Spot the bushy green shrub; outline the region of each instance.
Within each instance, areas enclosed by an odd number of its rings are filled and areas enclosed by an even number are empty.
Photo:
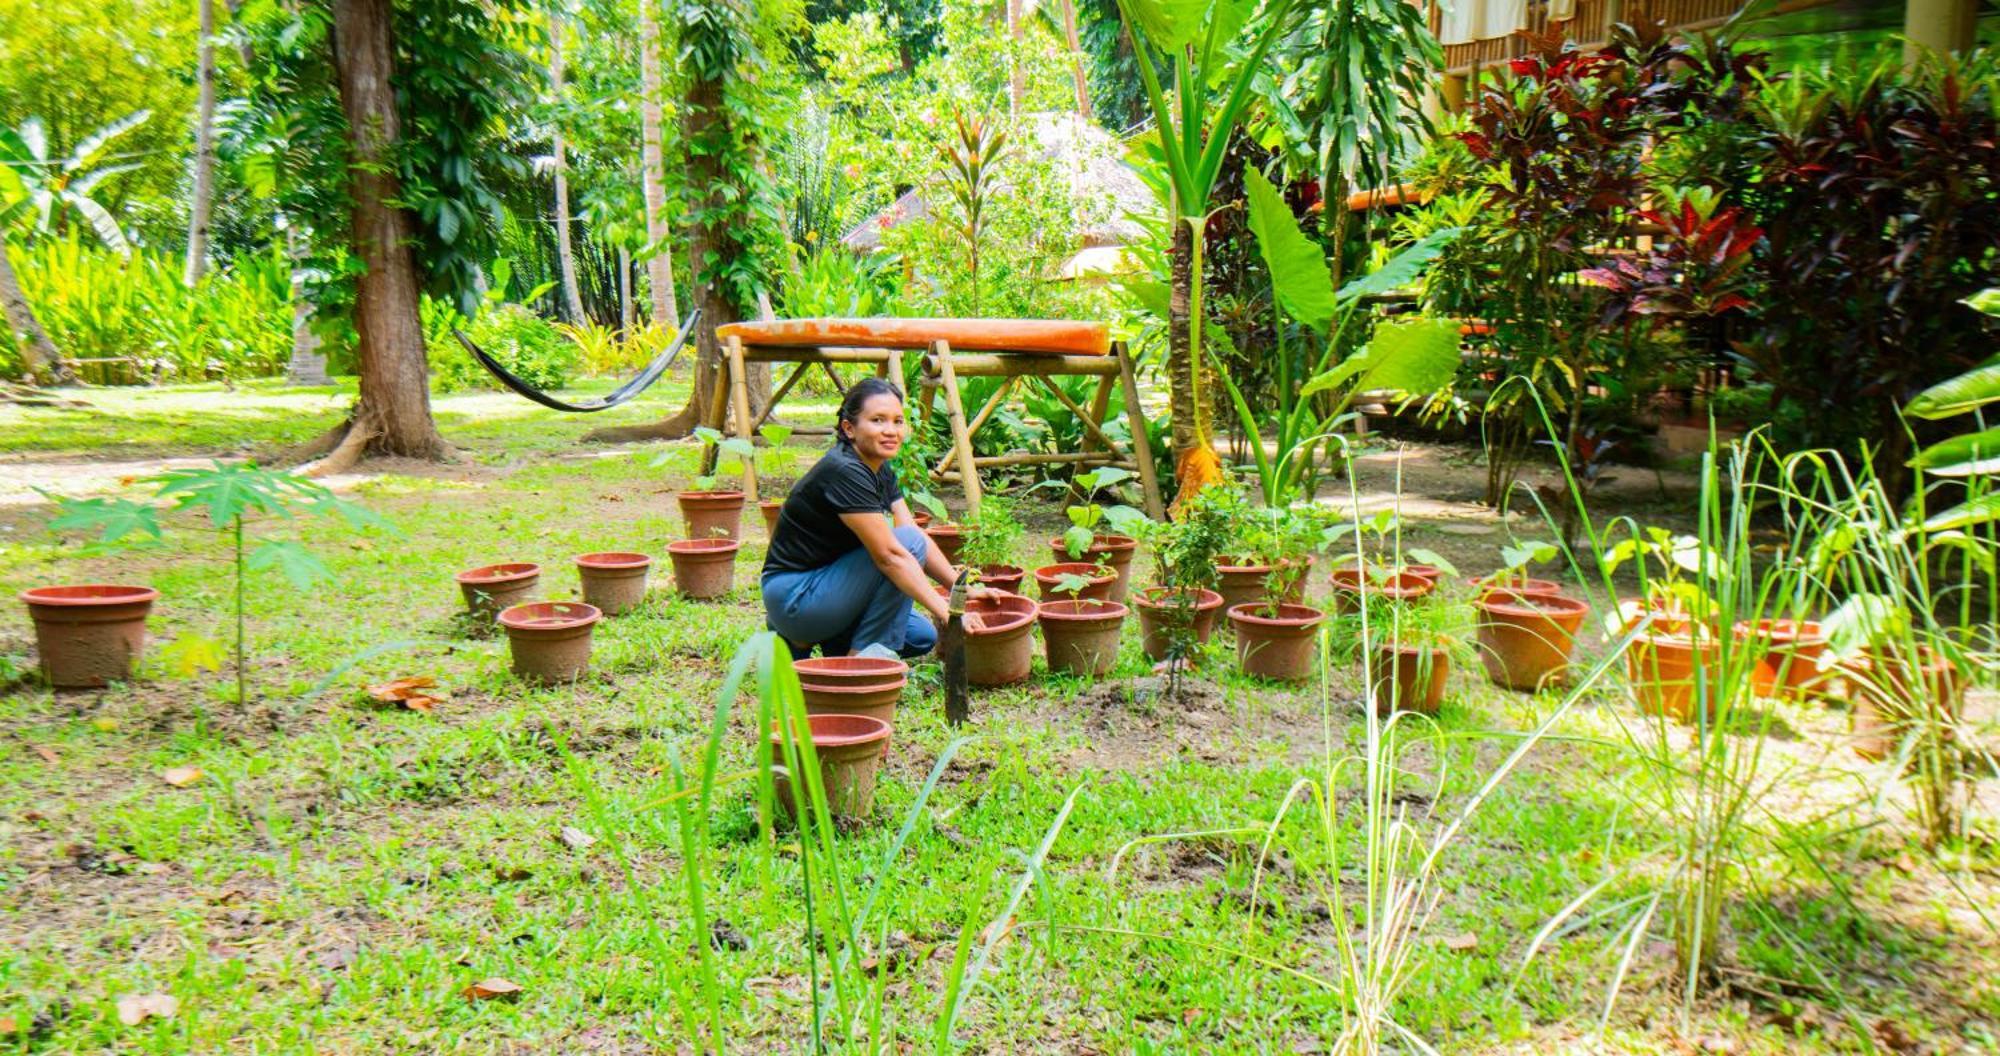
[[[445,392],[479,388],[496,389],[501,385],[460,346],[450,330],[461,327],[475,344],[529,385],[541,390],[556,390],[566,387],[578,370],[580,355],[575,343],[565,338],[555,325],[517,304],[490,305],[469,323],[446,305],[426,300],[423,312],[435,390]]]
[[[291,310],[288,268],[278,255],[245,255],[225,269],[212,270],[192,289],[182,284],[179,258],[137,250],[128,259],[108,250],[85,246],[74,236],[68,239],[46,239],[29,248],[9,248],[24,292],[44,329],[67,360],[82,361],[77,370],[85,380],[102,384],[127,384],[158,380],[198,380],[270,376],[283,371],[290,351]],[[9,336],[0,327],[0,377],[18,377],[20,367]]]

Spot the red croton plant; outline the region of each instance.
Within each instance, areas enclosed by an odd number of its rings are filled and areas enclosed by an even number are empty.
[[[1744,209],[1736,206],[1718,207],[1718,197],[1704,188],[1670,197],[1679,208],[1637,211],[1637,216],[1665,232],[1652,252],[1616,257],[1603,266],[1578,272],[1581,280],[1609,291],[1600,320],[1607,325],[1631,321],[1632,316],[1710,316],[1753,306],[1747,294],[1752,287],[1751,251],[1763,237],[1763,230],[1751,222]]]

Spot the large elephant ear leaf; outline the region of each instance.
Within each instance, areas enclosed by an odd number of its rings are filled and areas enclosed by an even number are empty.
[[[1366,296],[1390,292],[1413,283],[1423,271],[1461,232],[1461,228],[1452,227],[1437,230],[1398,252],[1379,268],[1342,286],[1335,296],[1339,303],[1348,304]]]
[[[1198,40],[1203,32],[1205,16],[1209,7],[1209,0],[1119,0],[1119,6],[1126,11],[1131,21],[1137,22],[1150,42],[1159,49],[1170,54]]]
[[[1951,417],[2000,400],[2000,356],[1981,366],[1935,385],[1918,394],[1908,405],[1907,413],[1929,419]]]
[[[1352,380],[1354,392],[1391,390],[1424,395],[1445,387],[1454,379],[1459,362],[1459,323],[1447,319],[1417,318],[1387,321],[1378,325],[1369,344],[1330,370],[1311,379],[1301,390],[1302,397],[1338,388]]]
[[[1277,300],[1292,317],[1323,334],[1330,324],[1334,308],[1331,273],[1320,247],[1301,232],[1295,218],[1278,190],[1254,167],[1245,172],[1249,224],[1270,275]]]

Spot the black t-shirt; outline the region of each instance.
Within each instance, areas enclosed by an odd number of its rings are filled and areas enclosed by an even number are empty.
[[[810,570],[824,567],[862,545],[857,535],[840,519],[840,514],[863,512],[891,513],[892,504],[903,497],[890,463],[872,472],[847,444],[836,443],[792,488],[781,509],[777,529],[768,548],[762,574]]]

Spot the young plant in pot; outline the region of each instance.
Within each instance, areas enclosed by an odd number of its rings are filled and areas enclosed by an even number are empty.
[[[1310,569],[1309,559],[1322,531],[1317,514],[1307,506],[1263,512],[1257,543],[1262,553],[1273,561],[1263,600],[1242,603],[1229,608],[1226,612],[1236,636],[1239,666],[1247,674],[1284,681],[1303,681],[1313,674],[1316,632],[1325,619],[1325,613],[1316,607],[1280,599],[1302,596],[1304,580]]]
[[[1554,544],[1539,541],[1505,544],[1501,549],[1502,567],[1494,572],[1473,581],[1476,594],[1483,594],[1490,590],[1504,588],[1513,593],[1529,593],[1561,596],[1564,592],[1561,583],[1550,579],[1532,577],[1528,566],[1553,561],[1562,553]]]
[[[1387,716],[1399,710],[1428,715],[1437,715],[1455,657],[1463,663],[1469,610],[1463,604],[1441,601],[1419,604],[1392,602],[1383,613],[1386,619],[1371,628],[1375,636],[1369,654],[1371,696],[1378,715]]]
[[[1430,594],[1437,585],[1436,575],[1402,570],[1400,559],[1400,521],[1393,510],[1384,508],[1368,519],[1329,526],[1322,533],[1322,545],[1332,547],[1351,535],[1356,539],[1349,559],[1331,571],[1330,579],[1333,590],[1333,609],[1336,614],[1352,615],[1370,601],[1415,602]],[[1445,559],[1429,550],[1411,550],[1422,568],[1435,571],[1451,567]],[[1370,535],[1376,540],[1372,545],[1367,541]]]
[[[1554,546],[1545,543],[1503,546],[1504,570],[1478,582],[1478,592],[1473,603],[1477,644],[1482,664],[1492,682],[1505,688],[1534,692],[1565,679],[1575,638],[1589,612],[1589,605],[1563,595],[1554,583],[1529,579],[1521,572],[1529,561],[1550,559],[1558,553]]]
[[[1192,665],[1210,638],[1225,600],[1218,590],[1218,567],[1225,553],[1234,546],[1239,500],[1226,486],[1210,486],[1183,504],[1178,520],[1144,522],[1136,533],[1155,558],[1156,584],[1135,594],[1142,630],[1142,645],[1148,658],[1167,668],[1170,694],[1178,692],[1180,670]]]
[[[958,559],[973,569],[975,581],[981,586],[1019,594],[1026,575],[1026,570],[1015,564],[1023,529],[1013,513],[1011,503],[1001,496],[986,496],[977,521],[966,526],[963,545],[958,553]]]
[[[1042,602],[1037,617],[1043,635],[1049,670],[1100,678],[1110,673],[1115,666],[1123,623],[1128,610],[1125,605],[1105,599],[1066,598]]]
[[[937,496],[927,491],[905,492],[905,499],[912,508],[912,515],[919,527],[947,561],[955,566],[959,563],[961,553],[971,533],[967,526],[952,521],[947,507]]]
[[[1069,483],[1082,492],[1085,502],[1067,506],[1065,512],[1071,524],[1061,536],[1049,540],[1050,552],[1057,562],[1088,561],[1109,566],[1118,575],[1110,599],[1122,604],[1129,594],[1131,564],[1139,543],[1129,533],[1135,525],[1146,519],[1145,514],[1133,507],[1121,504],[1103,505],[1098,500],[1099,493],[1133,477],[1131,472],[1118,467],[1102,466],[1094,470],[1076,475]],[[1061,482],[1046,481],[1036,486],[1062,486]]]
[[[677,493],[677,502],[683,516],[688,540],[739,539],[745,496],[742,490],[721,487],[717,473],[696,476],[691,489]],[[693,434],[706,445],[713,445],[719,462],[721,455],[728,455],[740,465],[755,457],[755,448],[749,441],[740,437],[724,437],[717,429],[698,425]],[[652,457],[650,464],[653,468],[663,468],[675,460],[677,452],[668,449]]]
[[[1713,725],[1725,687],[1719,685],[1721,649],[1712,625],[1716,603],[1692,576],[1712,581],[1720,577],[1719,559],[1700,539],[1651,526],[1634,538],[1623,540],[1606,551],[1601,563],[1607,581],[1626,560],[1640,559],[1641,598],[1620,603],[1612,633],[1633,633],[1625,654],[1628,677],[1640,711],[1690,724],[1698,719]],[[1657,577],[1647,575],[1648,558],[1660,571]]]
[[[307,516],[337,518],[351,528],[395,530],[362,506],[339,498],[317,482],[260,468],[253,462],[215,463],[210,468],[171,470],[139,481],[153,487],[152,499],[169,501],[173,512],[201,511],[209,529],[229,540],[233,577],[234,656],[237,707],[247,703],[245,596],[250,573],[275,569],[300,593],[333,579],[328,569],[296,540],[247,534],[252,522],[269,526]],[[33,589],[23,594],[35,618],[39,648],[53,686],[98,686],[128,676],[142,644],[146,612],[157,593],[149,588],[94,586]],[[90,529],[100,532],[94,548],[114,550],[140,543],[161,543],[163,534],[155,505],[119,498],[71,499],[48,496],[59,508],[50,530]],[[198,635],[187,635],[169,646],[188,674],[201,667],[218,668],[221,644]]]

